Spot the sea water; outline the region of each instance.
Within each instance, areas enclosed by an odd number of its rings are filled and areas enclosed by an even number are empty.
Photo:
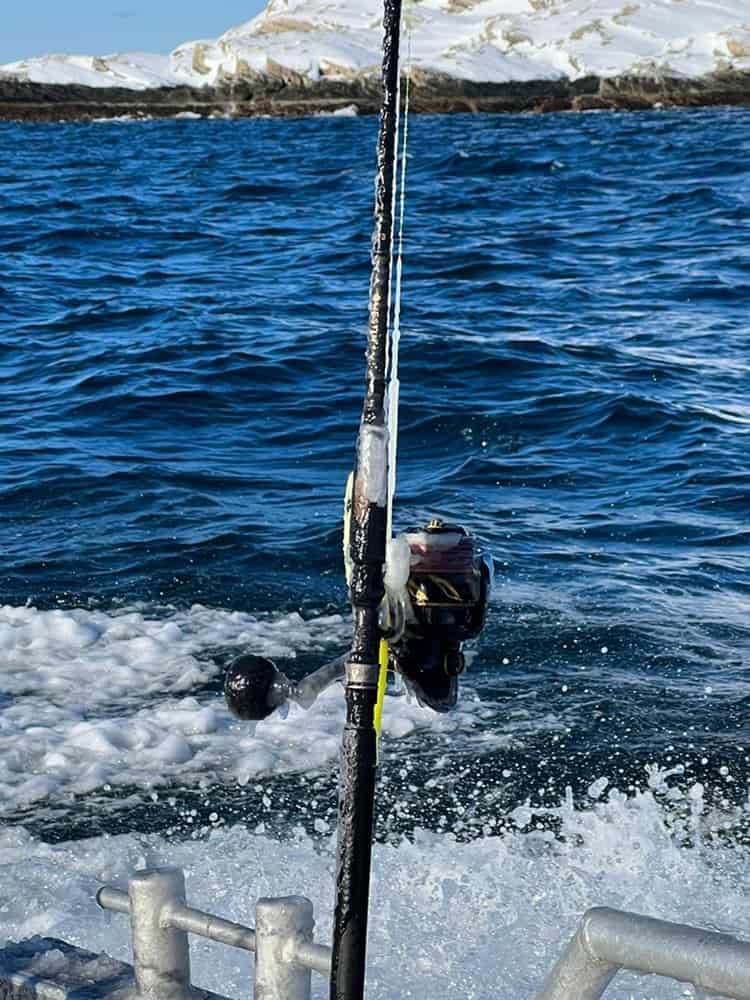
[[[750,936],[747,881],[750,442],[750,112],[713,110],[631,114],[418,118],[411,121],[404,268],[397,529],[440,515],[476,531],[495,557],[496,584],[485,633],[472,650],[458,709],[438,717],[394,691],[387,698],[381,756],[369,979],[373,999],[531,996],[587,905],[608,904]],[[330,933],[335,847],[336,768],[344,699],[334,686],[314,706],[252,726],[230,719],[220,694],[223,667],[242,650],[271,656],[294,677],[346,649],[350,634],[341,558],[341,497],[353,457],[363,384],[376,119],[126,122],[0,128],[0,924],[2,939],[49,933],[127,959],[127,920],[98,910],[92,897],[101,880],[122,886],[139,865],[167,862],[184,866],[192,903],[247,923],[258,895],[303,892],[315,901],[320,941]],[[194,942],[194,981],[231,996],[247,993],[252,959],[219,946]],[[680,985],[620,976],[611,990],[614,997],[679,997]]]

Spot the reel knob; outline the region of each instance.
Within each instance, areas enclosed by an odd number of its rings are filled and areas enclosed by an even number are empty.
[[[232,662],[227,669],[224,682],[224,695],[227,706],[232,714],[245,721],[259,721],[266,718],[279,706],[274,696],[284,678],[271,660],[251,654],[244,654]]]

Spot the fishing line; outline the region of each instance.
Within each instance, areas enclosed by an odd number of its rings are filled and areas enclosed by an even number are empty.
[[[406,174],[408,139],[411,60],[411,29],[410,24],[407,28],[407,55],[403,120],[403,138],[400,134],[400,100],[401,74],[399,74],[399,115],[397,121],[397,146],[401,154],[400,182],[398,176],[398,156],[394,162],[394,194],[393,198],[394,216],[398,189],[399,216],[396,249],[395,285],[392,307],[392,332],[389,341],[388,361],[389,365],[389,379],[387,395],[387,417],[388,439],[387,461],[388,473],[386,537],[387,547],[391,547],[393,535],[393,503],[395,494],[399,423],[399,398],[400,394],[399,363],[401,301],[403,262],[403,249],[406,191]],[[388,643],[384,638],[380,644],[378,696],[375,713],[375,727],[378,738],[381,730],[383,706],[386,689],[388,665]],[[391,594],[391,614],[403,601],[403,594]],[[403,627],[402,621],[396,629],[399,634]],[[391,237],[391,250],[393,258],[393,231]]]
[[[406,189],[406,178],[410,97],[410,80],[412,63],[411,44],[411,27],[407,26],[407,62],[405,72],[405,87],[403,121],[403,137],[400,143],[401,152],[400,179],[398,186],[399,215],[398,234],[396,245],[395,286],[393,300],[392,332],[390,340],[390,357],[388,395],[388,479],[387,502],[387,540],[392,538],[393,507],[396,485],[396,468],[398,444],[400,383],[399,376],[399,354],[401,330],[401,300]],[[396,198],[396,188],[394,184],[394,202]],[[394,174],[397,169],[394,163]]]

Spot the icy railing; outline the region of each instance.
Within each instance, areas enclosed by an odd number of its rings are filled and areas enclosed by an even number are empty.
[[[107,886],[99,890],[96,901],[104,908],[130,915],[134,968],[78,950],[62,942],[38,939],[0,951],[0,994],[8,1000],[79,1000],[84,994],[97,1000],[119,1000],[132,994],[133,979],[137,998],[144,1000],[227,1000],[190,985],[189,933],[255,953],[254,1000],[311,1000],[311,971],[330,976],[331,949],[313,942],[313,905],[308,899],[299,896],[258,900],[254,929],[187,906],[183,871],[172,867],[139,871],[130,879],[127,893]],[[585,913],[573,938],[548,977],[536,1000],[599,1000],[619,969],[664,976],[693,986],[704,994],[750,1000],[750,943],[727,935],[606,908],[594,908]],[[64,962],[82,967],[81,984],[75,986]],[[92,966],[100,967],[98,989],[93,982]],[[35,954],[36,941],[47,950],[48,955]]]
[[[256,931],[186,906],[184,878],[179,869],[158,869],[139,873],[130,881],[128,894],[109,888],[100,889],[97,899],[101,906],[130,914],[133,931],[134,972],[138,994],[151,1000],[184,1000],[190,989],[190,972],[187,934],[191,933],[255,952],[255,997],[264,1000],[310,1000],[311,969],[328,976],[330,969],[330,948],[313,943],[313,906],[305,897],[260,900],[256,907]],[[546,981],[537,1000],[597,1000],[620,969],[664,976],[688,983],[709,994],[750,1000],[750,944],[726,935],[611,909],[595,908],[584,914],[574,937]]]
[[[618,971],[622,969],[667,977],[690,984],[703,993],[746,1000],[750,1000],[750,944],[727,935],[607,908],[592,908],[585,913],[572,940],[548,977],[537,1000],[599,1000]]]
[[[256,907],[256,925],[253,929],[190,907],[186,903],[184,873],[178,868],[157,868],[137,872],[129,881],[127,893],[105,886],[97,894],[97,901],[102,908],[130,914],[132,933],[133,967],[137,995],[145,1000],[186,1000],[196,994],[191,986],[188,933],[255,953],[254,997],[266,1000],[311,1000],[311,970],[330,976],[331,949],[313,942],[314,916],[312,902],[301,896],[258,900]]]

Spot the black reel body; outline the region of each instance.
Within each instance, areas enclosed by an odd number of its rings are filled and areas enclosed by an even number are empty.
[[[390,647],[390,665],[403,676],[420,701],[437,711],[446,712],[456,704],[458,689],[457,677],[464,671],[463,643],[478,636],[484,624],[492,579],[492,563],[473,537],[462,527],[433,520],[424,528],[405,532],[411,554],[410,573],[407,586],[409,600],[403,633]]]

